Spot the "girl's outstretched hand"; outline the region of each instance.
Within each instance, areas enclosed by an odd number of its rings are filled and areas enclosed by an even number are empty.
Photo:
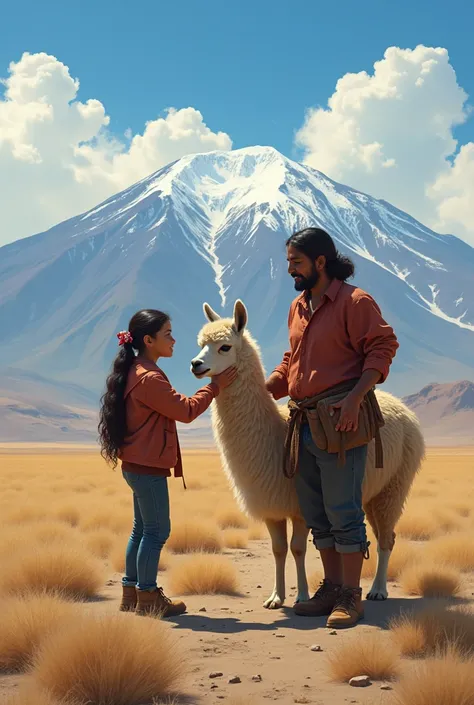
[[[236,367],[229,367],[221,373],[212,377],[212,381],[218,385],[221,390],[226,388],[230,386],[234,382],[237,377],[237,371]]]

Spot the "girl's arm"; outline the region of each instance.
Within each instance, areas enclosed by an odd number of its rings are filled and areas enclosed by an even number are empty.
[[[193,396],[187,397],[177,392],[159,371],[145,377],[142,383],[137,388],[137,398],[153,410],[168,418],[184,423],[190,423],[207,410],[214,398],[218,396],[220,390],[232,382],[236,374],[227,370],[210,383],[197,391]]]

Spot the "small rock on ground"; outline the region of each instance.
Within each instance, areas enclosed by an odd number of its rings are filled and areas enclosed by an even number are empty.
[[[381,690],[388,691],[392,690],[392,688],[391,686],[387,684],[382,684],[380,688]]]
[[[219,672],[215,671],[217,672],[212,672],[209,674],[209,678],[216,678],[224,676],[222,672]]]
[[[228,680],[229,684],[236,684],[241,683],[241,680],[239,676],[235,676],[231,678],[230,677],[229,682]]]
[[[262,676],[258,674],[253,676],[252,677],[252,681],[255,682],[261,682],[262,680]]]
[[[371,685],[371,682],[369,676],[365,675],[361,675],[361,676],[354,677],[349,680],[349,685],[353,687],[366,687]]]
[[[314,652],[320,652],[322,651],[322,647],[319,645],[315,645],[317,644],[310,646],[310,650]]]

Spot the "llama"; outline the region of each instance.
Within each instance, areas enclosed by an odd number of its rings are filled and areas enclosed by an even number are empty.
[[[208,321],[199,332],[197,341],[202,351],[191,361],[191,370],[197,379],[218,374],[228,367],[235,365],[239,376],[230,387],[222,391],[211,406],[213,432],[225,473],[240,508],[248,516],[265,523],[270,534],[275,563],[275,580],[273,592],[263,604],[271,609],[282,607],[285,599],[285,565],[288,551],[287,534],[287,519],[292,521],[292,535],[290,546],[296,565],[298,589],[296,603],[309,599],[305,562],[308,531],[300,511],[294,483],[283,474],[284,444],[289,413],[287,407],[276,403],[265,388],[265,374],[258,345],[246,328],[248,317],[244,304],[238,299],[235,304],[233,318],[221,318],[206,302],[202,308]],[[369,445],[363,489],[363,508],[377,540],[378,557],[376,574],[367,598],[371,600],[387,599],[387,572],[390,555],[395,541],[395,526],[402,513],[407,496],[424,456],[424,440],[417,417],[398,399],[389,393],[376,389],[376,395],[385,420],[381,432],[384,454],[384,468],[375,468],[375,450],[373,440]]]

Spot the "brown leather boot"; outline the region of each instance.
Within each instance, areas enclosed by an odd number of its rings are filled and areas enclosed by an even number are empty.
[[[120,611],[134,611],[136,607],[137,603],[137,589],[133,586],[122,586],[122,599],[119,608]]]
[[[333,610],[327,621],[327,626],[331,628],[341,628],[354,626],[364,615],[364,610],[362,604],[362,589],[358,588],[342,587],[339,597]]]
[[[152,591],[142,590],[137,590],[138,600],[136,610],[136,615],[148,615],[159,616],[163,618],[180,615],[186,612],[186,606],[183,602],[179,601],[174,602],[164,595],[163,589],[159,587]]]
[[[294,608],[295,614],[301,616],[310,616],[314,617],[330,615],[338,599],[341,586],[333,584],[329,579],[324,579],[313,597],[308,601],[297,603]]]

